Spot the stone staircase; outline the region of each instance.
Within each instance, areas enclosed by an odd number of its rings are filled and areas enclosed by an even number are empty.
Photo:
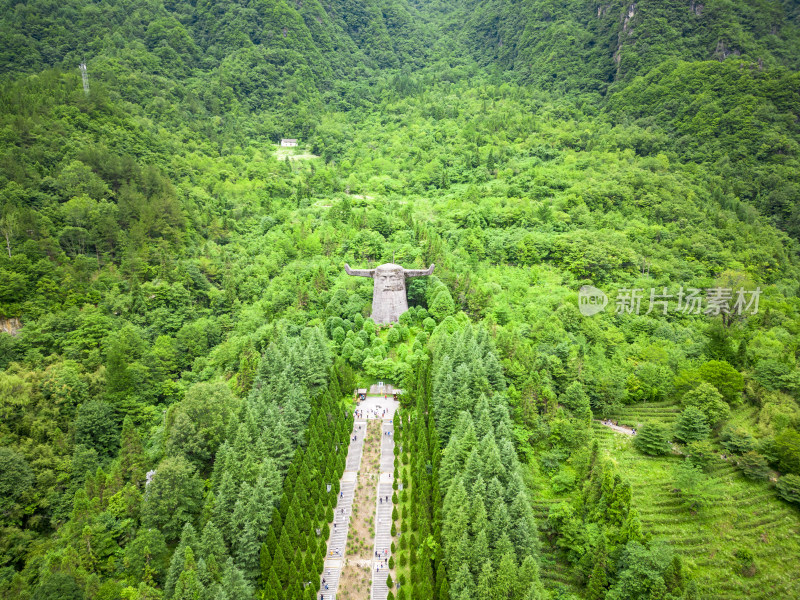
[[[382,427],[382,438],[380,464],[380,473],[386,473],[393,474],[394,470],[394,437],[393,424],[386,420],[385,420]],[[387,433],[391,433],[393,435],[387,435]]]
[[[335,600],[345,552],[347,539],[358,472],[360,467],[366,429],[366,421],[357,419],[354,423],[347,455],[345,469],[340,482],[340,492],[334,512],[334,521],[330,525],[330,532],[325,563],[321,579],[325,579],[325,584],[321,584],[318,597],[324,600]]]
[[[346,472],[340,484],[340,489],[341,495],[337,504],[334,515],[334,520],[330,527],[330,535],[328,543],[328,551],[327,558],[341,559],[345,550],[351,512],[356,482],[355,477],[349,477],[349,481],[345,480]],[[342,552],[337,552],[337,549]]]
[[[386,600],[389,590],[386,584],[386,578],[389,573],[388,560],[391,555],[392,498],[393,490],[392,486],[394,467],[394,436],[385,435],[387,431],[393,431],[393,425],[387,417],[383,423],[382,432],[381,455],[381,471],[377,491],[375,533],[374,555],[372,569],[372,589],[371,596],[372,600]]]
[[[345,469],[345,473],[350,472],[356,473],[359,471],[364,442],[364,437],[366,433],[366,420],[355,420],[351,434],[351,438],[356,437],[355,441],[351,440],[348,451]]]
[[[326,567],[323,571],[322,578],[326,581],[321,586],[318,597],[320,597],[324,600],[334,600],[340,576],[341,568]],[[328,585],[328,590],[324,589],[326,584]]]

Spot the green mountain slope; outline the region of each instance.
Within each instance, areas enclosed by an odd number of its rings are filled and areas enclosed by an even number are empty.
[[[523,81],[558,90],[604,91],[613,83],[621,83],[648,72],[666,59],[677,58],[688,61],[719,60],[734,56],[770,67],[781,65],[797,70],[800,53],[800,36],[797,7],[788,1],[738,2],[641,1],[637,2],[588,2],[581,0],[566,2],[491,0],[487,2],[467,2],[461,5],[454,19],[466,19],[466,26],[461,34],[463,41],[483,64],[496,64],[511,71]]]

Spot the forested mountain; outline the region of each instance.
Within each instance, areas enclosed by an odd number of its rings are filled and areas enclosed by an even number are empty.
[[[466,18],[466,27],[459,33],[480,62],[511,70],[517,78],[546,88],[606,92],[612,84],[628,82],[637,76],[645,74],[670,57],[690,61],[722,60],[735,57],[767,67],[784,66],[797,71],[800,55],[800,24],[797,4],[788,0],[773,2],[698,2],[691,0],[603,2],[580,0],[564,2],[521,2],[489,0],[458,3],[452,23]]]
[[[791,598],[800,595],[795,570],[800,551],[800,163],[800,9],[791,1],[624,2],[332,0],[218,2],[38,1],[0,4],[0,433],[0,596],[24,599],[317,599],[348,443],[354,425],[352,390],[387,380],[406,390],[395,422],[389,595],[397,600]],[[418,269],[436,263],[434,276],[408,279],[409,309],[392,328],[371,321],[372,281],[345,275],[344,262],[359,268],[388,262]],[[579,311],[579,292],[586,285],[607,293],[608,307],[592,317]],[[681,301],[697,291],[703,304],[695,311]],[[282,137],[300,138],[300,148],[278,148]],[[361,585],[336,597],[369,598]],[[754,303],[736,312],[737,292]],[[88,91],[77,66],[86,61]]]

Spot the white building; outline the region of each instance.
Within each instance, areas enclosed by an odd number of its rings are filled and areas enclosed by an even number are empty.
[[[285,139],[281,139],[281,144],[280,142],[281,147],[293,147],[297,146],[298,143],[297,139],[287,138],[283,138]]]

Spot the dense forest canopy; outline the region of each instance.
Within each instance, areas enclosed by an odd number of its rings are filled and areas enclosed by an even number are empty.
[[[316,599],[353,417],[352,389],[385,380],[406,389],[398,419],[394,490],[392,599],[609,599],[797,597],[796,561],[800,554],[800,8],[791,0],[687,0],[619,2],[335,0],[206,2],[39,0],[0,3],[0,515],[0,595],[25,599]],[[391,262],[417,269],[436,263],[435,275],[407,280],[409,309],[392,328],[371,321],[372,282],[344,274],[345,263],[361,268]],[[674,295],[692,288],[708,299],[713,290],[759,292],[757,311],[675,311]],[[588,318],[578,307],[581,287],[594,286],[610,298],[605,310]],[[641,290],[640,310],[619,310],[620,290]],[[674,297],[667,310],[652,309],[650,292]],[[281,138],[299,138],[299,148],[279,148]]]

